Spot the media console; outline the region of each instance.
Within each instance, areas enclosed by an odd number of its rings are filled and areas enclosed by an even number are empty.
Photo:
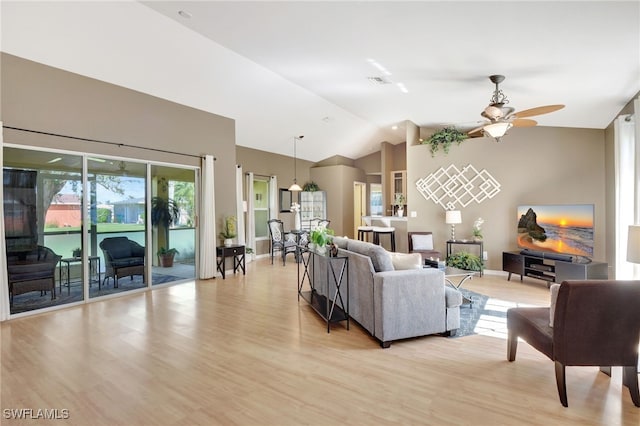
[[[546,281],[548,287],[552,283],[560,283],[566,280],[603,279],[608,279],[608,264],[605,262],[575,260],[572,256],[549,253],[528,251],[512,251],[510,252],[503,252],[503,271],[509,272],[508,279],[509,281],[512,273],[520,275],[520,281],[525,276]]]

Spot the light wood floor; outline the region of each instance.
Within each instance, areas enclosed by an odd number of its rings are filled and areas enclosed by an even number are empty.
[[[328,334],[322,320],[302,301],[296,300],[296,264],[289,260],[286,267],[260,260],[248,264],[247,275],[179,285],[2,323],[1,424],[43,424],[43,420],[19,421],[7,420],[7,409],[68,409],[69,418],[56,424],[91,425],[338,425],[422,424],[435,425],[640,425],[640,409],[633,406],[627,389],[622,387],[619,368],[610,379],[591,367],[569,367],[567,373],[569,408],[563,408],[557,397],[553,363],[525,343],[520,343],[516,362],[506,362],[506,342],[500,338],[477,335],[459,338],[432,336],[397,342],[385,351],[356,324],[348,331],[339,324]],[[466,283],[465,287],[500,299],[540,305],[548,305],[548,291],[543,283],[486,275]]]

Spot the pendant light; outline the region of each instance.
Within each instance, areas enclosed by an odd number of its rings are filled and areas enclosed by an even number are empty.
[[[297,183],[297,167],[296,146],[296,141],[301,139],[305,137],[302,135],[300,136],[294,137],[294,178],[293,183],[288,189],[289,191],[294,192],[298,192],[302,191],[302,189]]]

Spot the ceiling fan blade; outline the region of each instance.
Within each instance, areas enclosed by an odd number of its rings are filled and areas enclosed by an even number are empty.
[[[467,132],[467,135],[471,138],[481,137],[484,136],[483,129],[486,124],[481,125],[483,126],[478,127]]]
[[[558,104],[556,105],[549,105],[537,107],[521,111],[515,112],[513,115],[519,118],[527,117],[545,114],[553,112],[562,109],[566,105]]]
[[[526,119],[516,118],[511,121],[514,127],[532,127],[538,124],[536,121],[531,119]]]

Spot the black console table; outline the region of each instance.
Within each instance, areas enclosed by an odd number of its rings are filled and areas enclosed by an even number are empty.
[[[346,321],[347,331],[349,327],[349,279],[348,256],[340,256],[332,257],[327,254],[319,253],[306,247],[299,246],[300,261],[298,265],[298,301],[301,297],[327,322],[327,332],[330,333],[330,325],[335,322]],[[316,275],[326,272],[327,296],[317,293],[314,283]],[[343,299],[340,289],[342,285],[346,285],[346,305]],[[332,286],[335,286],[335,293],[331,299]],[[309,290],[303,290],[305,282],[308,284]]]
[[[479,247],[480,270],[480,276],[483,276],[484,262],[484,256],[483,243],[482,241],[460,240],[448,240],[446,243],[447,252],[446,253],[447,260],[453,253],[453,246],[458,245],[470,245]]]
[[[566,280],[608,279],[608,264],[605,262],[591,261],[580,258],[576,261],[572,256],[568,256],[549,254],[548,256],[543,253],[527,254],[520,251],[514,251],[510,252],[503,252],[503,271],[508,272],[508,280],[510,280],[512,272],[519,275],[522,282],[524,276],[546,281],[548,286],[552,283],[560,283]]]
[[[225,260],[228,256],[233,258],[233,269],[234,275],[240,267],[244,276],[246,274],[245,269],[245,245],[233,245],[231,246],[220,246],[216,248],[217,254],[217,269],[222,275],[223,279],[226,279],[225,274]]]

